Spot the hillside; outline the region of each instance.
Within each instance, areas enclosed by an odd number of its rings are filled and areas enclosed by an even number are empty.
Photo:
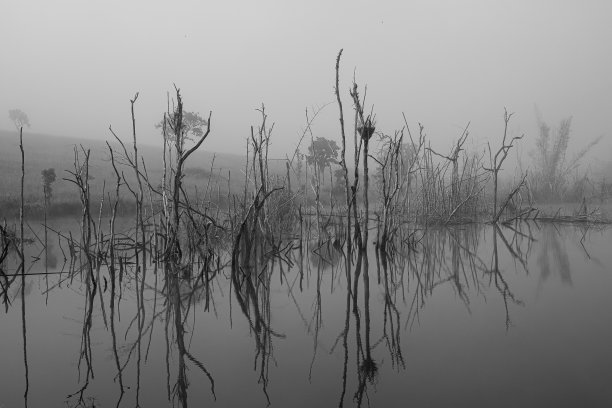
[[[25,168],[25,190],[26,202],[31,203],[41,202],[42,194],[41,170],[54,167],[57,177],[53,190],[54,203],[78,202],[79,198],[76,186],[63,179],[71,177],[68,171],[74,171],[75,147],[79,149],[84,148],[90,150],[90,169],[92,198],[99,199],[106,181],[106,192],[114,186],[115,175],[111,166],[109,151],[105,141],[24,132]],[[243,184],[245,157],[235,154],[217,153],[206,151],[206,143],[190,157],[185,166],[185,184],[191,192],[196,188],[200,191],[204,190],[210,182],[214,186],[219,185],[223,191],[227,191],[228,175],[231,171],[231,191],[239,191]],[[12,201],[19,195],[20,175],[20,156],[18,134],[14,131],[0,131],[0,202]],[[139,155],[144,158],[147,172],[154,185],[160,184],[163,172],[163,151],[161,146],[138,145]],[[119,169],[124,172],[126,179],[131,183],[136,180],[130,168],[124,166]],[[120,146],[116,141],[108,139],[114,151],[120,151]],[[125,141],[127,149],[131,149],[131,141]],[[126,189],[124,199],[130,200]],[[214,165],[211,179],[211,167],[214,157]]]

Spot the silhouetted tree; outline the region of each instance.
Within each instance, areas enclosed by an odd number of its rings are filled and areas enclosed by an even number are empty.
[[[56,179],[56,174],[54,168],[50,168],[41,171],[41,175],[43,183],[43,190],[45,202],[48,206],[52,198],[52,183],[54,183]]]
[[[9,117],[10,119],[14,124],[18,131],[21,127],[27,126],[25,127],[30,127],[30,125],[28,117],[24,112],[19,109],[11,109],[13,110],[9,110]]]
[[[308,148],[308,155],[306,156],[308,164],[317,166],[319,173],[319,177],[322,178],[326,167],[330,167],[332,163],[337,163],[337,160],[339,148],[335,141],[321,137],[317,137]]]
[[[187,141],[199,140],[204,134],[204,130],[207,126],[207,120],[203,118],[197,112],[182,112],[181,128],[180,132],[181,134],[179,140],[182,146]],[[170,118],[165,114],[166,126],[166,141],[174,143],[177,139],[176,129],[174,129],[176,123],[178,123],[178,118]],[[154,126],[163,132],[164,124],[164,119]],[[175,116],[179,113],[175,110],[176,111],[171,114]]]

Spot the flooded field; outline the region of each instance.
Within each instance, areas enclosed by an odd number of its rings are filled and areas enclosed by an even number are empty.
[[[612,146],[610,124],[612,77],[612,1],[514,2],[392,1],[368,4],[252,2],[139,3],[77,2],[66,5],[35,1],[3,1],[0,35],[5,41],[0,123],[0,408],[393,407],[612,407]]]
[[[296,240],[272,253],[255,252],[249,259],[241,259],[239,275],[229,246],[221,257],[200,258],[193,266],[168,269],[148,259],[146,268],[127,256],[113,274],[106,265],[98,265],[90,275],[78,259],[70,260],[68,247],[50,244],[48,257],[36,241],[26,248],[26,275],[9,279],[18,261],[13,254],[6,260],[2,282],[4,309],[0,317],[0,407],[110,407],[203,406],[226,407],[401,406],[506,407],[529,406],[612,406],[612,324],[612,230],[548,224],[516,223],[509,227],[478,225],[414,231],[410,244],[388,256],[374,249],[347,257],[339,245]]]

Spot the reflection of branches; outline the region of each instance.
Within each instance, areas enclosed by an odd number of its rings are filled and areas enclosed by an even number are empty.
[[[189,385],[187,373],[187,359],[203,372],[210,381],[212,394],[216,399],[213,377],[201,361],[196,358],[187,348],[185,340],[185,322],[188,317],[191,302],[197,298],[196,292],[201,291],[205,284],[197,284],[202,277],[195,278],[195,283],[190,282],[191,277],[184,271],[185,267],[169,263],[163,268],[164,284],[162,289],[158,291],[157,286],[157,269],[156,273],[155,286],[150,286],[144,283],[136,277],[134,283],[137,294],[137,313],[128,325],[125,334],[126,339],[132,327],[136,325],[136,338],[133,343],[122,346],[123,353],[119,352],[116,341],[115,326],[115,304],[116,290],[113,279],[111,279],[111,314],[110,325],[113,344],[113,355],[117,369],[115,380],[119,381],[120,392],[117,408],[120,404],[126,387],[123,383],[124,371],[134,355],[136,355],[136,406],[139,405],[140,370],[142,362],[141,350],[142,340],[147,334],[151,336],[155,321],[160,317],[165,319],[165,326],[166,352],[165,359],[167,375],[167,391],[168,401],[177,400],[180,407],[186,407],[188,402],[187,393]],[[170,385],[171,377],[170,363],[171,347],[175,343],[178,350],[178,366],[176,382],[173,386]],[[145,288],[154,292],[152,313],[146,324],[144,310]],[[156,307],[158,293],[164,298],[164,309],[157,311]],[[116,274],[116,270],[109,265],[111,277]],[[119,354],[127,354],[122,363],[119,358]]]
[[[25,375],[25,387],[24,396],[25,406],[28,406],[29,378],[29,369],[27,351],[27,342],[26,323],[25,290],[26,284],[25,271],[25,267],[23,253],[23,242],[22,242],[21,251],[21,263],[20,267],[21,273],[21,301],[22,307],[21,311],[22,313],[22,330],[23,348],[23,352]],[[22,230],[22,241],[23,241],[23,228]]]
[[[509,243],[505,239],[505,243],[509,251],[517,259],[519,259],[526,273],[530,274],[526,266],[529,255],[531,253],[532,245],[536,241],[531,230],[531,224],[528,222],[520,222],[516,221],[513,226],[512,223],[504,223],[503,226],[512,232],[512,237]],[[510,251],[511,247],[514,251]]]
[[[493,229],[493,251],[491,268],[487,271],[493,279],[495,286],[501,295],[504,303],[506,318],[506,329],[508,330],[512,324],[511,321],[509,312],[508,301],[509,300],[515,304],[523,306],[523,302],[517,299],[510,289],[499,268],[499,260],[497,238],[501,232],[498,226],[494,224]],[[503,243],[506,243],[505,238]]]
[[[175,335],[178,349],[178,368],[177,381],[172,392],[178,397],[180,403],[183,408],[187,407],[187,386],[188,388],[185,360],[184,330],[181,310],[180,293],[178,271],[174,268],[170,267],[167,272],[168,310],[168,319],[174,322]],[[213,384],[213,395],[214,393],[214,382]]]
[[[138,333],[136,342],[137,346],[137,363],[136,372],[137,376],[136,397],[136,406],[140,407],[140,385],[141,373],[142,351],[142,342],[144,325],[146,316],[144,304],[144,285],[146,277],[146,265],[144,245],[144,232],[143,235],[143,255],[142,264],[139,264],[138,249],[137,244],[135,247],[135,262],[136,262],[134,275],[137,306],[137,315]],[[138,225],[135,230],[136,238],[138,237]],[[141,272],[140,285],[138,276]],[[153,323],[155,319],[151,319],[151,324]]]
[[[309,334],[313,332],[313,354],[309,369],[309,381],[312,381],[312,373],[317,355],[319,344],[319,332],[323,324],[322,305],[322,298],[321,291],[323,283],[323,273],[328,267],[332,268],[330,281],[331,287],[331,293],[334,293],[334,286],[336,282],[336,275],[339,282],[341,278],[340,269],[341,271],[340,259],[345,258],[346,262],[346,255],[339,246],[332,244],[331,239],[324,242],[318,242],[316,248],[310,252],[310,261],[308,264],[308,274],[310,277],[310,266],[316,266],[316,296],[312,306],[313,310],[313,315],[309,322],[304,318],[304,322]],[[337,344],[345,335],[343,331],[337,338],[335,343],[332,347],[332,351]]]
[[[270,327],[270,283],[272,271],[267,264],[267,260],[260,261],[259,256],[249,259],[243,257],[239,265],[233,264],[232,269],[232,281],[237,301],[255,336],[256,354],[255,358],[256,366],[259,362],[259,380],[263,387],[263,391],[269,404],[270,400],[267,392],[268,378],[268,365],[272,351],[272,336],[284,338],[283,334],[276,333]]]
[[[548,279],[551,274],[551,260],[556,263],[558,273],[563,283],[572,286],[572,280],[569,260],[566,249],[561,245],[559,232],[554,225],[545,225],[542,236],[543,240],[537,262],[540,268],[540,285]]]
[[[86,266],[87,272],[85,283],[85,310],[83,320],[78,367],[79,377],[79,381],[81,381],[81,365],[85,362],[85,370],[84,382],[81,388],[74,393],[68,395],[68,399],[77,396],[77,406],[85,406],[85,400],[84,393],[89,386],[90,380],[94,378],[93,363],[93,357],[91,345],[91,333],[94,302],[97,291],[97,283],[93,275],[89,254],[87,254],[88,263]]]
[[[371,338],[370,313],[370,298],[369,267],[367,251],[360,251],[357,260],[354,286],[353,303],[354,304],[353,311],[356,321],[357,350],[357,363],[358,387],[353,399],[357,402],[357,406],[361,406],[364,394],[367,396],[367,383],[375,384],[378,378],[378,367],[376,361],[372,358],[370,336]],[[364,299],[365,346],[365,353],[364,353],[360,329],[361,321],[357,301],[359,274],[360,269],[363,273]]]
[[[467,290],[474,285],[478,294],[481,292],[481,284],[478,278],[478,271],[485,269],[485,263],[476,255],[475,250],[478,246],[478,238],[479,230],[475,228],[456,229],[455,228],[429,230],[423,237],[419,245],[420,253],[412,252],[405,262],[415,282],[414,296],[406,320],[405,327],[413,324],[418,317],[419,310],[424,307],[426,298],[431,295],[436,287],[450,283],[465,306],[469,310],[469,298]],[[450,252],[450,259],[446,256]]]
[[[516,248],[512,245],[510,243],[506,238],[501,230],[497,224],[492,227],[496,230],[498,236],[500,237],[506,248],[511,255],[514,260],[519,262],[522,266],[524,270],[528,273],[527,257],[518,252]],[[520,252],[520,246],[517,245],[518,247]]]
[[[389,263],[387,255],[381,251],[377,251],[377,263],[378,269],[382,264],[384,284],[384,314],[383,337],[385,340],[391,356],[392,366],[404,369],[405,365],[401,349],[400,328],[400,314],[395,304],[394,298],[395,294],[392,286],[395,286],[393,280],[396,274],[393,269],[389,270]],[[391,335],[388,334],[390,329]]]
[[[316,299],[314,303],[314,313],[313,317],[314,323],[313,351],[313,355],[311,361],[309,371],[309,382],[312,378],[312,371],[316,357],[318,348],[319,336],[319,330],[322,325],[322,309],[321,286],[322,282],[323,262],[317,262],[316,296]],[[333,283],[333,277],[332,280]]]
[[[189,385],[187,375],[185,357],[204,372],[210,382],[212,395],[216,399],[214,379],[211,374],[200,361],[195,358],[186,348],[184,339],[185,335],[184,320],[182,308],[180,284],[180,276],[177,265],[168,265],[166,272],[166,292],[168,301],[167,314],[167,321],[173,320],[178,352],[178,370],[177,381],[173,389],[175,395],[183,408],[187,408],[187,389]]]
[[[4,271],[5,262],[9,254],[11,247],[18,253],[20,254],[19,248],[16,244],[17,238],[13,232],[8,230],[5,226],[0,225],[0,291],[1,289],[0,295],[3,299],[3,303],[7,312],[10,304],[10,298],[9,300],[8,290],[21,271],[19,270],[10,276]],[[19,267],[22,268],[23,264]]]
[[[344,353],[343,365],[342,384],[342,389],[340,398],[339,407],[343,407],[344,399],[346,392],[348,361],[348,337],[350,326],[351,292],[351,257],[349,252],[343,253],[344,257],[344,261],[346,281],[346,300],[345,321],[343,333],[341,334]]]
[[[124,394],[124,389],[122,371],[120,364],[117,348],[117,344],[115,326],[115,307],[116,285],[116,278],[115,265],[112,261],[109,267],[111,282],[111,287],[110,310],[110,325],[112,340],[112,346],[114,359],[116,366],[118,374],[120,394],[116,407],[118,408],[120,404]],[[114,262],[114,254],[113,256],[113,260]]]
[[[347,393],[347,380],[351,385],[348,395],[354,395],[354,405],[361,405],[380,376],[380,357],[374,352],[379,343],[383,348],[381,352],[390,356],[392,369],[405,369],[406,339],[401,338],[400,319],[407,318],[406,323],[413,322],[435,291],[448,295],[468,308],[475,304],[474,294],[481,295],[484,288],[497,297],[499,292],[504,303],[507,329],[511,324],[510,314],[515,310],[513,304],[523,304],[514,295],[512,281],[504,271],[504,262],[515,261],[515,267],[527,269],[527,262],[533,240],[527,223],[487,226],[493,229],[493,242],[487,242],[481,227],[456,227],[445,229],[430,229],[407,254],[400,251],[377,252],[377,274],[370,275],[367,255],[362,252],[355,261],[351,254],[344,254],[329,243],[318,248],[316,257],[305,256],[313,269],[304,281],[311,286],[301,292],[315,308],[312,317],[301,314],[304,324],[314,331],[314,358],[321,358],[318,329],[322,326],[326,282],[325,265],[336,267],[340,256],[344,256],[344,265],[332,269],[330,282],[339,288],[333,295],[345,296],[344,324],[334,346],[343,346],[342,388],[338,405],[343,406]],[[121,404],[129,373],[140,367],[140,344],[142,336],[152,335],[156,319],[165,317],[167,347],[168,399],[178,406],[188,406],[189,368],[195,366],[207,377],[215,397],[215,382],[200,356],[189,348],[189,335],[193,332],[187,324],[196,312],[195,304],[206,297],[205,310],[216,301],[211,297],[217,280],[225,279],[223,270],[213,269],[220,264],[218,252],[209,251],[203,240],[203,249],[194,248],[197,265],[167,265],[160,278],[164,283],[163,289],[146,284],[144,271],[135,267],[126,257],[106,263],[110,276],[109,326],[120,394],[117,406]],[[279,273],[281,287],[286,285],[293,301],[298,305],[291,288],[304,274],[298,273],[298,267],[287,273],[273,261],[282,251],[270,249],[268,241],[261,238],[254,211],[242,230],[244,241],[238,240],[233,259],[234,263],[229,278],[235,298],[248,323],[255,346],[255,368],[268,400],[269,366],[274,362],[273,337],[284,337],[271,329],[271,284],[273,273]],[[104,294],[104,263],[94,263],[93,274],[85,261],[69,274],[71,278],[80,272],[83,283],[81,291],[85,302],[81,339],[79,391],[72,395],[81,406],[90,405],[87,386],[93,383],[91,332],[93,307],[100,307],[94,296]],[[120,272],[124,267],[126,276],[124,283],[134,297],[137,309],[126,321],[125,339],[138,337],[134,343],[122,347],[117,344],[118,282],[121,286]],[[543,280],[551,273],[555,256],[562,264],[567,259],[562,240],[551,226],[543,232],[547,271],[542,271]],[[144,288],[154,291],[153,314],[146,303]],[[371,305],[371,293],[381,301]],[[569,276],[569,263],[560,272]],[[349,332],[354,317],[355,337]],[[404,318],[402,304],[411,311]],[[492,258],[482,255],[483,251],[490,251]],[[87,249],[81,249],[82,257],[86,256]],[[149,273],[149,282],[153,282],[153,274]],[[399,231],[395,238],[402,239]],[[0,282],[6,283],[7,275]]]
[[[516,229],[511,229],[515,233],[510,241],[502,234],[499,226],[493,225],[494,234],[492,260],[488,266],[478,255],[477,251],[479,244],[480,228],[472,228],[436,230],[429,230],[424,236],[419,248],[419,253],[413,253],[407,258],[406,266],[411,272],[414,284],[414,295],[406,318],[405,327],[413,324],[418,318],[420,309],[424,307],[427,298],[432,295],[435,288],[450,283],[457,294],[469,311],[469,289],[471,288],[479,294],[483,294],[481,272],[489,276],[490,280],[502,296],[506,311],[506,326],[510,327],[509,302],[522,305],[521,301],[516,299],[500,270],[499,264],[498,241],[498,235],[513,259],[521,264],[527,272],[527,259],[533,239],[530,232],[524,233]],[[520,248],[527,241],[527,249]]]
[[[280,188],[275,188],[265,193],[263,183],[248,209],[233,243],[231,267],[231,278],[237,300],[242,311],[247,320],[252,331],[255,335],[256,350],[255,363],[256,369],[259,360],[259,381],[262,385],[264,394],[270,404],[270,400],[267,392],[268,378],[268,364],[272,354],[272,336],[284,338],[284,335],[275,333],[270,327],[270,293],[272,270],[268,263],[272,255],[276,255],[278,251],[267,252],[265,246],[270,243],[266,228],[261,228],[262,219],[261,212],[268,197]]]

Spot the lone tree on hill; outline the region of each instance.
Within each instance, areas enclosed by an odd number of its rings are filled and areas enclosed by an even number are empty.
[[[30,125],[28,117],[22,110],[18,109],[11,109],[13,110],[9,110],[9,117],[10,119],[14,124],[17,130],[19,131],[22,127],[27,126],[25,127],[30,127]]]
[[[165,141],[173,143],[177,142],[177,136],[182,148],[184,145],[185,141],[191,141],[200,139],[204,134],[204,130],[207,126],[207,120],[203,118],[196,112],[182,112],[181,125],[181,134],[177,135],[174,127],[178,120],[174,117],[169,117],[170,115],[175,116],[179,114],[176,110],[171,114],[165,114],[163,119],[154,126],[161,131],[163,136],[164,132],[164,121],[166,122]]]

